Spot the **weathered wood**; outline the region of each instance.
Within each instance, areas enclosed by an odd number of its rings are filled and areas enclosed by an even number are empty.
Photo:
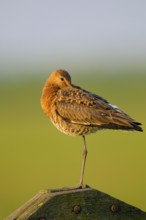
[[[64,191],[60,190],[46,190],[39,193],[9,216],[4,220],[65,220],[73,220],[77,219],[84,220],[141,220],[146,220],[146,212],[144,212],[139,209],[127,204],[104,193],[94,189],[87,187],[83,189],[69,190]]]

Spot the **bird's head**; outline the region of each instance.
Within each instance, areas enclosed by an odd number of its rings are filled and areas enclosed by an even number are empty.
[[[57,70],[51,73],[51,74],[47,81],[48,84],[58,86],[56,87],[62,88],[67,87],[71,85],[71,78],[68,72],[64,70],[58,69],[60,70]]]

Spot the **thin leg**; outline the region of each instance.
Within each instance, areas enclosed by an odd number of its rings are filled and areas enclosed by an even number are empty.
[[[84,147],[83,152],[83,158],[82,162],[81,173],[79,185],[81,187],[83,187],[83,180],[84,176],[85,166],[87,154],[88,153],[87,150],[85,136],[83,136],[83,143]]]
[[[59,189],[52,189],[51,192],[56,192],[67,191],[79,189],[83,188],[83,180],[85,168],[86,159],[88,151],[87,153],[87,150],[85,136],[83,136],[83,146],[84,144],[83,153],[83,157],[81,171],[80,181],[78,186],[71,188],[65,187],[67,188]],[[90,187],[86,185],[85,187],[88,188]]]

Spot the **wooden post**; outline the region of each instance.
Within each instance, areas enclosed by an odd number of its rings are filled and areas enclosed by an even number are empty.
[[[83,189],[69,190],[46,190],[41,192],[34,196],[34,197],[19,208],[13,213],[4,220],[73,220],[77,219],[84,220],[146,220],[146,212],[144,212],[139,209],[127,204],[124,202],[112,197],[111,196],[97,190],[93,189],[89,187]]]

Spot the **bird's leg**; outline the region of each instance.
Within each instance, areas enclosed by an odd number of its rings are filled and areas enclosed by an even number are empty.
[[[81,173],[79,185],[79,188],[83,188],[83,180],[84,176],[85,166],[87,154],[88,153],[87,150],[85,137],[83,134],[83,143],[84,147],[83,152],[83,158],[82,162]]]
[[[88,151],[87,153],[87,150],[85,136],[83,136],[83,146],[84,144],[83,153],[83,158],[82,162],[81,173],[79,185],[78,185],[75,187],[70,188],[66,187],[61,189],[52,189],[51,192],[57,192],[68,191],[72,190],[81,189],[85,187],[86,188],[91,188],[87,185],[84,186],[83,184],[83,180],[85,168],[86,159]]]

